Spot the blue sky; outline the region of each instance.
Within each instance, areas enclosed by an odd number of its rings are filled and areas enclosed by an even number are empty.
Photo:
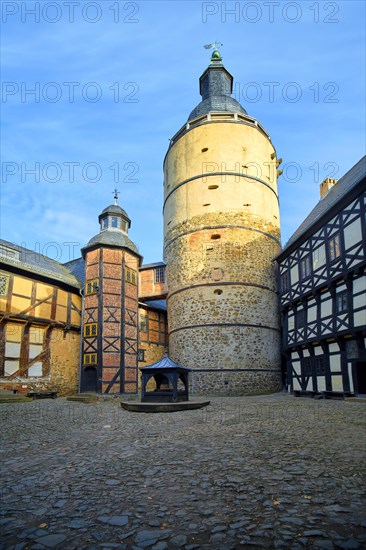
[[[162,260],[162,201],[163,179],[162,164],[170,139],[185,122],[190,112],[200,100],[198,79],[209,63],[210,54],[202,45],[218,40],[224,44],[221,50],[225,67],[234,75],[235,95],[249,114],[257,118],[270,134],[279,156],[283,158],[284,175],[279,179],[282,237],[284,244],[318,200],[320,182],[327,176],[340,177],[364,155],[365,115],[365,3],[361,1],[315,2],[245,2],[75,1],[7,2],[2,2],[2,127],[1,238],[46,253],[52,258],[67,261],[78,256],[78,249],[99,231],[98,215],[104,207],[113,202],[112,190],[117,186],[120,192],[120,203],[133,221],[129,236],[139,247],[146,263]]]

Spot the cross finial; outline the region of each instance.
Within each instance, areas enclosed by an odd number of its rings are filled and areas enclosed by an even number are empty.
[[[118,205],[118,195],[121,193],[119,192],[118,192],[117,188],[115,188],[113,194],[114,192],[114,205]]]

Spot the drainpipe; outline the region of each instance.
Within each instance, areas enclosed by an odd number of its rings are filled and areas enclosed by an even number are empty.
[[[81,375],[82,371],[83,345],[83,334],[84,312],[85,305],[84,296],[84,291],[85,287],[78,290],[82,300],[82,305],[81,324],[80,345],[80,357],[79,372],[78,389],[78,393],[81,393]]]

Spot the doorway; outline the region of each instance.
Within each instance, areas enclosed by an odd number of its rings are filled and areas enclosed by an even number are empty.
[[[94,367],[87,367],[83,372],[82,370],[80,391],[83,393],[84,392],[90,392],[94,393],[97,392],[97,369]]]
[[[355,365],[356,381],[355,388],[357,389],[357,393],[360,394],[366,394],[366,361],[357,361]]]

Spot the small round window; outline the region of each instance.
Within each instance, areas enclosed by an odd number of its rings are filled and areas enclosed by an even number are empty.
[[[221,238],[221,235],[217,234],[213,234],[212,236],[211,234],[211,238],[212,240],[216,240]]]
[[[219,295],[220,295],[224,292],[220,289],[216,289],[214,292],[214,294]]]
[[[218,188],[220,186],[216,185],[209,185],[208,188],[209,190],[213,190]]]

